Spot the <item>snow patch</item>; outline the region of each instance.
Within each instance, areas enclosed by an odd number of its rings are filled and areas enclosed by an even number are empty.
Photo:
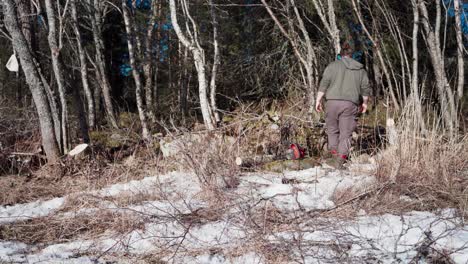
[[[58,209],[64,204],[64,198],[56,198],[46,201],[37,201],[29,203],[23,204],[19,204],[12,206],[6,206],[0,207],[0,223],[8,223],[17,221],[30,219],[30,218],[46,216]]]

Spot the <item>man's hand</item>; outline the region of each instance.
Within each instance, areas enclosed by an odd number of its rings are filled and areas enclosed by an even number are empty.
[[[315,110],[319,113],[323,111],[322,97],[323,98],[325,94],[324,92],[318,92],[316,101]]]
[[[360,106],[359,111],[361,113],[366,113],[367,111],[367,107],[368,109],[367,103],[364,103]]]
[[[319,113],[321,113],[323,110],[323,106],[321,100],[316,102],[315,110]]]
[[[369,98],[368,96],[363,96],[363,102],[359,109],[359,112],[362,113],[366,113],[367,111],[368,105],[367,105]]]

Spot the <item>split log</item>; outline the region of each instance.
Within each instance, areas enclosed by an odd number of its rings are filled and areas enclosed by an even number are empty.
[[[389,118],[386,122],[386,129],[388,144],[391,146],[393,146],[397,144],[398,140],[398,134],[396,130],[395,123],[394,119]]]
[[[256,156],[252,158],[250,157],[236,157],[235,163],[240,167],[248,168],[253,167],[260,164],[265,163],[272,162],[273,160],[273,156],[271,155],[266,155],[264,156]]]
[[[320,164],[316,159],[312,158],[304,158],[306,159],[298,160],[280,160],[269,162],[263,165],[262,169],[266,171],[275,172],[282,173],[280,172],[286,171],[303,170],[313,168],[317,166],[320,166]]]
[[[68,153],[68,156],[71,157],[78,157],[83,154],[85,154],[87,149],[89,149],[89,145],[87,144],[79,144],[72,150]]]

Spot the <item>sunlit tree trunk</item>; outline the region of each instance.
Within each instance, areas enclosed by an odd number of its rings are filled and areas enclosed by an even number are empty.
[[[429,20],[429,15],[424,1],[421,1],[419,5],[421,14],[422,23],[425,31],[426,41],[433,68],[435,73],[436,83],[441,111],[446,128],[448,128],[450,132],[454,132],[457,126],[457,116],[453,93],[450,87],[445,70],[444,56],[440,44],[440,16],[441,18],[440,9],[440,4],[438,0],[435,0],[437,9],[435,29],[432,29]]]
[[[20,61],[35,104],[39,119],[43,147],[49,162],[54,163],[58,161],[60,156],[60,152],[58,144],[56,140],[53,120],[49,105],[48,98],[38,70],[33,58],[29,45],[19,26],[17,19],[17,14],[15,9],[13,0],[3,0],[4,14],[4,23],[12,38],[12,44],[18,56]]]
[[[217,90],[216,81],[219,64],[220,66],[221,60],[218,39],[218,24],[216,12],[212,0],[209,0],[211,16],[212,20],[213,30],[213,39],[214,53],[213,64],[211,73],[210,90],[210,100],[212,113],[216,122],[218,123],[221,121],[219,114],[217,110],[216,97]]]
[[[206,76],[206,66],[204,52],[198,41],[198,34],[196,25],[194,21],[190,16],[188,12],[187,4],[185,0],[182,0],[182,7],[184,10],[187,17],[186,19],[191,21],[193,32],[189,32],[190,39],[183,33],[178,22],[177,15],[177,11],[176,7],[175,0],[169,0],[170,5],[171,21],[178,38],[182,44],[190,50],[192,54],[194,61],[195,67],[197,72],[199,88],[199,93],[200,105],[205,126],[209,130],[213,130],[215,127],[215,121],[210,113],[212,113],[210,105],[207,94],[208,94],[208,84]]]
[[[465,72],[464,67],[464,50],[463,35],[461,23],[461,15],[462,15],[460,11],[460,0],[454,0],[455,17],[456,25],[457,52],[458,79],[457,86],[457,96],[459,100],[463,97],[464,87]]]
[[[154,62],[152,52],[153,39],[154,31],[154,26],[158,13],[159,4],[155,0],[152,3],[152,10],[150,18],[147,26],[146,33],[145,45],[144,54],[144,63],[143,70],[145,78],[145,98],[148,116],[153,123],[156,119],[154,111],[154,92],[153,66]]]
[[[66,98],[66,85],[63,71],[63,67],[61,59],[61,41],[59,40],[61,32],[59,32],[56,22],[56,10],[51,0],[45,0],[46,11],[47,15],[48,27],[48,41],[51,53],[52,62],[52,66],[56,82],[58,89],[61,107],[60,119],[61,135],[61,146],[64,153],[68,152],[69,143],[68,138],[68,108]]]
[[[303,72],[303,82],[307,90],[307,103],[309,106],[309,112],[316,113],[313,111],[316,92],[316,87],[315,83],[318,78],[316,75],[316,56],[311,39],[296,5],[294,0],[287,0],[292,5],[294,12],[294,19],[290,17],[287,17],[289,26],[289,31],[285,28],[276,15],[270,5],[266,0],[260,0],[277,26],[289,42],[297,59],[300,63],[301,72],[305,71],[305,75]],[[300,34],[294,31],[294,24],[298,25],[300,32]]]
[[[122,10],[127,36],[127,42],[129,54],[130,64],[132,68],[132,73],[134,78],[136,90],[136,98],[138,111],[140,120],[142,127],[142,135],[144,139],[149,140],[150,138],[150,134],[148,128],[146,117],[146,113],[143,105],[142,86],[141,78],[136,61],[136,57],[134,44],[135,40],[134,38],[135,32],[133,31],[134,27],[133,23],[134,23],[130,16],[128,7],[126,3],[126,0],[122,0]]]
[[[328,9],[327,16],[326,11],[324,7],[325,5],[323,0],[311,0],[321,20],[332,40],[332,43],[335,51],[335,55],[339,55],[341,51],[340,38],[340,32],[337,26],[336,19],[335,10],[333,0],[326,0]]]
[[[419,61],[418,52],[418,40],[419,26],[420,18],[418,5],[419,0],[411,0],[412,4],[413,14],[413,22],[412,45],[412,51],[413,55],[412,62],[412,72],[411,89],[411,93],[410,97],[413,101],[415,112],[415,120],[419,125],[422,130],[425,130],[425,123],[422,115],[422,111],[420,95],[419,90],[419,70],[418,59]]]
[[[72,0],[70,3],[72,18],[72,23],[73,29],[75,33],[76,38],[76,42],[78,49],[78,53],[80,61],[80,67],[81,81],[83,86],[84,94],[85,94],[88,114],[88,124],[91,129],[95,127],[95,115],[94,100],[91,88],[90,88],[89,84],[86,55],[83,47],[82,42],[81,34],[79,29],[79,25],[76,7],[77,0]]]
[[[105,64],[104,49],[104,43],[102,33],[103,22],[102,11],[102,7],[103,1],[97,0],[87,0],[90,7],[89,15],[91,22],[96,55],[96,70],[100,73],[96,73],[100,88],[101,88],[104,101],[104,105],[107,115],[109,121],[112,127],[119,128],[116,120],[115,113],[112,101],[111,92],[112,89],[108,78],[107,65]],[[94,98],[97,106],[97,102],[98,98]],[[99,91],[95,93],[100,94]]]

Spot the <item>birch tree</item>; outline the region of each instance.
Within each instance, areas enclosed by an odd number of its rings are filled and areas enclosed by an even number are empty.
[[[63,151],[67,153],[69,145],[68,136],[68,108],[66,98],[66,87],[61,58],[62,40],[62,33],[63,25],[64,24],[60,23],[60,30],[57,26],[56,20],[57,18],[55,5],[52,2],[52,0],[45,0],[45,4],[47,16],[48,26],[48,41],[50,49],[52,61],[52,66],[59,94],[61,109],[60,115],[61,139],[60,145]],[[66,11],[66,8],[63,15],[58,13],[59,17],[63,17]],[[60,6],[60,2],[55,2],[56,6]]]
[[[333,0],[315,0],[311,0],[324,26],[331,38],[333,46],[335,51],[335,55],[339,55],[341,51],[340,36],[340,31],[337,26],[335,11]],[[325,1],[326,1],[327,9],[325,7]]]
[[[108,77],[108,70],[105,62],[104,49],[104,42],[102,33],[103,23],[104,1],[98,0],[85,0],[87,4],[89,19],[91,22],[93,38],[95,49],[96,78],[99,84],[100,85],[95,87],[97,95],[95,99],[96,104],[98,104],[100,97],[100,92],[101,90],[104,101],[105,110],[109,121],[112,127],[118,128],[118,126],[112,101],[111,93],[112,89]]]
[[[122,6],[122,10],[127,36],[127,44],[129,53],[130,65],[132,68],[132,73],[134,80],[136,89],[135,90],[138,111],[140,120],[142,127],[142,135],[144,139],[149,140],[150,138],[150,134],[148,128],[146,114],[143,103],[142,86],[141,76],[138,70],[138,66],[136,62],[136,53],[134,43],[136,42],[135,37],[136,32],[134,30],[135,26],[134,22],[129,13],[129,9],[126,0],[122,0],[121,4]]]
[[[460,9],[460,0],[454,0],[455,18],[456,25],[455,30],[456,28],[457,51],[458,80],[457,83],[457,96],[459,100],[463,97],[464,83],[465,76],[464,63],[464,50],[463,35],[461,23],[461,15],[464,14]]]
[[[445,66],[443,50],[440,41],[441,8],[439,0],[434,0],[436,5],[436,15],[434,28],[430,23],[430,18],[425,1],[420,1],[419,6],[423,28],[425,33],[426,43],[435,75],[437,92],[442,115],[445,126],[449,129],[450,132],[454,132],[457,126],[457,115],[454,96],[447,78],[447,75],[445,71]]]
[[[425,130],[425,126],[423,117],[422,112],[420,95],[419,90],[419,75],[418,77],[419,69],[418,42],[419,25],[420,21],[419,8],[419,0],[411,0],[412,7],[413,13],[413,21],[412,44],[412,51],[413,55],[412,60],[412,72],[411,89],[411,93],[410,97],[413,101],[415,113],[415,120],[419,125],[422,130]]]
[[[80,62],[80,70],[81,80],[84,92],[86,99],[87,110],[88,116],[88,122],[90,127],[94,128],[96,124],[95,115],[94,100],[91,88],[90,89],[88,74],[88,67],[86,55],[85,51],[83,47],[81,33],[79,29],[79,25],[77,12],[76,5],[77,0],[71,0],[70,4],[71,10],[73,31],[74,31],[76,39],[76,43],[78,50],[78,54]]]
[[[292,48],[295,56],[300,63],[303,82],[307,91],[307,102],[309,106],[309,112],[316,113],[313,111],[316,92],[316,85],[318,80],[317,63],[317,57],[309,34],[305,26],[304,21],[294,0],[288,0],[287,4],[291,5],[293,10],[294,16],[292,17],[287,16],[287,20],[288,29],[284,26],[273,11],[269,3],[265,0],[261,0],[262,3],[280,31],[286,37]],[[300,33],[295,32],[294,25],[299,28]]]
[[[192,55],[197,73],[198,79],[199,97],[201,110],[205,126],[209,130],[213,130],[215,127],[215,120],[212,115],[212,111],[208,97],[208,86],[206,70],[206,63],[204,50],[200,44],[198,29],[197,25],[191,16],[189,10],[186,0],[180,0],[182,10],[186,16],[186,33],[183,32],[179,24],[177,14],[177,9],[175,0],[169,0],[171,17],[172,24],[178,38],[183,45],[189,49]]]
[[[27,41],[19,26],[17,18],[17,14],[13,0],[2,0],[4,11],[4,23],[11,36],[13,47],[19,57],[21,65],[26,77],[26,81],[29,86],[35,105],[38,114],[41,133],[42,143],[45,152],[50,163],[54,163],[58,162],[60,155],[59,146],[55,136],[54,122],[52,116],[44,84],[41,79],[38,69],[34,61],[31,50]]]
[[[145,78],[145,98],[148,116],[153,122],[156,120],[154,109],[154,86],[156,83],[153,77],[153,68],[154,60],[152,54],[153,39],[155,28],[154,27],[160,6],[157,1],[152,1],[151,10],[149,21],[146,30],[146,35],[144,49],[144,63],[143,70]]]

